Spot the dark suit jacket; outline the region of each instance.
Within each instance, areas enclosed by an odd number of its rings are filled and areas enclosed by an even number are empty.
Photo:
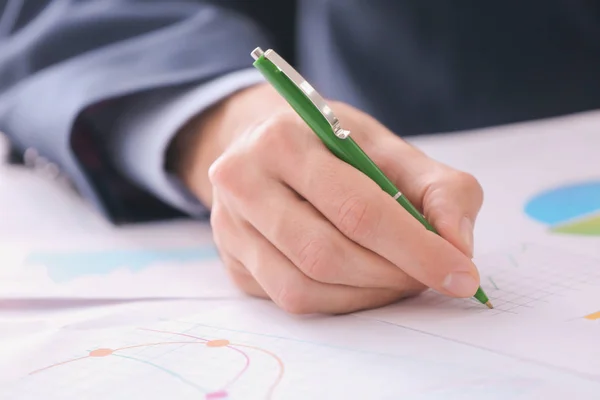
[[[200,84],[226,73],[251,66],[250,52],[254,47],[273,48],[288,58],[325,96],[348,102],[369,112],[400,135],[448,132],[539,118],[593,109],[600,106],[600,3],[589,0],[565,0],[488,2],[475,0],[440,1],[380,0],[227,0],[203,1],[177,0],[0,0],[0,129],[8,135],[19,155],[27,149],[56,163],[71,179],[78,190],[116,223],[174,216],[178,213],[124,177],[113,164],[105,142],[107,123],[102,130],[90,122],[89,116],[99,109],[119,110],[121,99],[181,85]]]

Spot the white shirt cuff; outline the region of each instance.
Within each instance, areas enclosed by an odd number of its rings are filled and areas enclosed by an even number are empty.
[[[239,90],[264,81],[263,76],[255,69],[248,69],[229,74],[197,87],[175,90],[167,94],[143,95],[132,103],[116,122],[111,133],[110,150],[117,168],[130,179],[168,204],[192,216],[197,216],[206,212],[206,208],[181,184],[177,178],[165,171],[165,158],[167,149],[175,134],[192,118],[233,93]]]

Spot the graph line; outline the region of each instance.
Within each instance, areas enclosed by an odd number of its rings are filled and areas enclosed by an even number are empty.
[[[231,346],[232,345],[228,345],[224,346],[239,353],[245,358],[245,362],[244,366],[240,372],[229,382],[222,388],[225,389],[229,387],[235,383],[246,371],[249,368],[250,362],[249,356],[241,350]],[[188,334],[180,332],[175,332],[159,330],[143,328],[139,328],[142,330],[160,333],[169,334],[185,337],[192,338],[208,342],[208,339]]]
[[[161,342],[128,346],[115,349],[98,349],[90,351],[88,355],[77,358],[64,361],[53,364],[50,365],[31,372],[27,375],[33,375],[49,369],[53,368],[74,362],[98,356],[93,353],[100,351],[107,351],[107,354],[103,354],[99,356],[105,356],[112,355],[114,352],[128,349],[160,345],[177,344],[199,344],[199,342],[191,342]]]
[[[195,339],[195,341],[175,341],[146,343],[126,346],[113,349],[107,348],[101,348],[89,351],[88,355],[56,363],[31,372],[27,375],[32,375],[57,367],[85,359],[92,358],[117,357],[149,365],[162,371],[203,393],[208,393],[207,396],[218,393],[226,393],[225,389],[234,384],[246,371],[250,365],[250,357],[243,351],[236,347],[243,347],[255,350],[261,352],[270,356],[277,362],[279,369],[277,377],[267,391],[267,399],[271,398],[275,390],[280,383],[283,377],[285,369],[283,361],[274,353],[258,347],[248,345],[232,343],[223,339],[211,340],[179,332],[164,331],[141,328],[138,329],[143,330],[173,335]],[[224,387],[216,392],[212,392],[188,380],[174,371],[170,370],[148,361],[133,357],[115,353],[120,351],[138,348],[167,345],[173,345],[175,344],[201,344],[211,347],[226,347],[240,354],[244,357],[244,366]]]
[[[236,376],[225,385],[223,389],[228,388],[234,384],[238,379],[240,379],[250,366],[250,360],[248,355],[244,352],[230,345],[227,347],[233,350],[242,354],[245,359],[245,363],[243,368],[236,375]]]
[[[598,376],[591,374],[583,373],[568,367],[564,367],[527,357],[523,356],[516,356],[484,346],[470,343],[465,341],[425,331],[425,330],[414,328],[404,325],[388,321],[370,317],[364,317],[356,315],[357,317],[385,324],[402,328],[447,341],[452,342],[469,347],[475,348],[498,355],[512,357],[518,360],[558,371],[567,373],[594,382],[600,382],[600,378]]]
[[[162,345],[179,344],[205,344],[203,343],[188,341],[176,341],[174,342],[159,342],[143,344],[127,346],[119,348],[113,350],[113,352],[130,349],[136,348],[147,347]]]
[[[88,355],[86,356],[85,356],[69,360],[57,363],[54,364],[31,372],[27,375],[33,375],[51,368],[81,360],[91,357]]]
[[[189,386],[190,386],[203,393],[209,392],[208,390],[188,380],[179,374],[175,372],[148,361],[132,357],[118,354],[112,354],[113,357],[117,357],[134,361],[148,365],[160,370],[176,378]]]
[[[247,355],[240,350],[231,346],[244,347],[248,348],[262,352],[274,358],[278,364],[279,368],[279,372],[277,377],[275,381],[271,386],[268,392],[268,398],[272,397],[274,391],[281,381],[283,377],[285,371],[285,367],[283,361],[275,354],[267,350],[252,346],[248,345],[238,344],[232,344],[227,346],[242,353],[246,357],[247,363],[243,370],[237,376],[241,376],[249,366],[249,359]],[[181,336],[203,340],[207,340],[205,339],[184,333],[176,332],[151,330],[149,330],[152,331]],[[237,377],[233,379],[237,379]]]
[[[277,378],[275,382],[271,386],[268,392],[268,398],[272,397],[274,391],[281,381],[283,377],[284,371],[285,369],[283,361],[275,354],[267,350],[252,346],[248,345],[236,344],[236,346],[250,348],[262,352],[271,356],[278,362],[279,366],[279,373]]]

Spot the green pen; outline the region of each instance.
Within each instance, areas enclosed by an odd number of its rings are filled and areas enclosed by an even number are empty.
[[[269,82],[287,101],[292,107],[324,143],[334,155],[361,171],[373,180],[386,192],[391,196],[430,231],[439,234],[436,230],[387,177],[350,136],[350,131],[343,129],[334,113],[318,93],[300,74],[272,49],[264,51],[260,48],[256,48],[250,53],[255,60],[253,64]],[[494,308],[484,291],[479,287],[474,296],[478,301],[490,308]]]

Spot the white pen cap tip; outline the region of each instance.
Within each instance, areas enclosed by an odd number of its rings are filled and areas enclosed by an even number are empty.
[[[262,49],[260,47],[256,47],[251,53],[251,54],[254,59],[254,60],[258,60],[264,53]]]

